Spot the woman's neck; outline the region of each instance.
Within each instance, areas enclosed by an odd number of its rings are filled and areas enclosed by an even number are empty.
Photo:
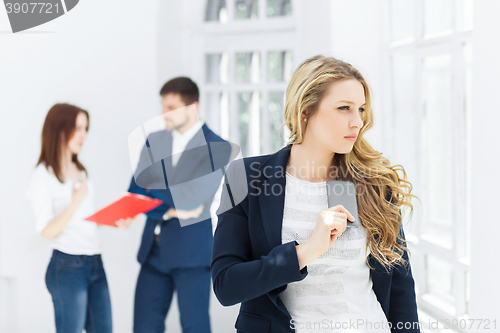
[[[335,153],[326,151],[318,147],[301,143],[292,146],[287,166],[287,172],[299,179],[311,182],[323,182],[335,178],[332,168],[332,163]]]

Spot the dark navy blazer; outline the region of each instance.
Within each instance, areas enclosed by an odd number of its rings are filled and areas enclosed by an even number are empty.
[[[239,165],[233,161],[229,166],[225,174],[225,182],[218,211],[218,222],[213,244],[211,269],[214,292],[222,305],[227,306],[241,303],[240,312],[235,324],[237,332],[273,333],[292,332],[290,315],[279,296],[287,287],[288,283],[302,280],[308,275],[307,266],[300,270],[296,250],[297,242],[289,242],[282,245],[281,234],[285,197],[286,167],[290,154],[291,144],[273,154],[246,158]],[[392,331],[421,332],[418,328],[397,330],[396,325],[399,322],[414,326],[418,321],[414,284],[410,265],[393,267],[388,273],[370,254],[369,262],[375,269],[370,271],[374,291],[388,320],[393,326]],[[403,258],[409,260],[406,251]],[[404,239],[403,228],[400,232]]]
[[[160,258],[165,268],[173,268],[203,266],[209,267],[211,259],[210,255],[213,241],[210,207],[223,176],[222,168],[229,163],[231,154],[231,145],[209,129],[205,123],[188,143],[185,150],[181,153],[175,168],[172,164],[172,132],[165,130],[155,132],[149,135],[141,153],[138,167],[132,178],[128,191],[162,200],[163,204],[147,213],[147,218],[137,259],[142,264],[147,260],[154,242],[154,230],[158,222],[161,224],[160,242]],[[196,223],[189,223],[193,219],[183,220],[173,218],[167,221],[163,221],[163,215],[169,208],[190,210],[200,206],[204,204],[204,209]],[[175,200],[171,194],[176,185]]]

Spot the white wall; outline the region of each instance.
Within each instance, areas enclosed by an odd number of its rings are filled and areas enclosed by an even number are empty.
[[[25,194],[29,179],[39,154],[41,129],[46,112],[55,102],[69,102],[88,110],[90,114],[90,132],[80,157],[97,189],[97,207],[104,206],[127,190],[132,168],[128,161],[127,136],[136,126],[160,113],[158,92],[156,45],[158,1],[145,1],[141,2],[117,0],[104,1],[82,0],[72,11],[53,21],[25,32],[12,35],[5,10],[0,11],[0,232],[0,331],[10,333],[55,332],[52,302],[44,282],[45,271],[51,254],[49,247],[35,235],[31,208]],[[132,332],[133,294],[139,266],[135,259],[142,230],[143,220],[126,231],[104,227],[102,231],[103,258],[111,291],[115,332]]]

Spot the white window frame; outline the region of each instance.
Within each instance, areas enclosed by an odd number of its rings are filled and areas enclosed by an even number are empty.
[[[413,143],[415,146],[418,178],[409,180],[422,192],[415,193],[422,201],[424,207],[427,202],[428,185],[425,174],[425,165],[431,162],[426,160],[427,155],[422,144],[423,113],[424,109],[421,87],[422,83],[422,59],[429,56],[443,54],[450,54],[452,58],[451,69],[452,77],[451,108],[453,112],[452,123],[452,179],[456,180],[452,183],[453,241],[452,249],[448,249],[425,237],[421,222],[429,220],[428,212],[424,209],[422,214],[419,210],[414,212],[411,232],[407,232],[407,238],[413,249],[412,263],[414,275],[418,285],[417,301],[420,309],[443,323],[445,319],[464,319],[468,318],[465,299],[468,286],[468,282],[465,278],[465,273],[470,271],[470,260],[464,253],[465,242],[468,235],[465,231],[470,225],[469,195],[470,189],[469,170],[470,157],[467,149],[468,143],[466,124],[467,117],[464,103],[465,97],[465,68],[462,43],[472,43],[472,30],[464,31],[460,30],[461,26],[462,1],[453,1],[453,9],[454,17],[453,21],[454,31],[449,34],[437,35],[433,37],[423,37],[423,0],[415,0],[415,6],[416,38],[397,42],[390,42],[390,27],[386,27],[384,65],[386,74],[391,71],[390,55],[402,51],[413,53],[415,57],[415,78],[414,105],[412,111],[419,115],[414,125],[418,136]],[[424,257],[427,253],[452,264],[454,286],[453,291],[455,298],[455,314],[447,312],[439,300],[427,293],[426,274],[424,263]],[[387,22],[391,22],[390,11],[390,1],[386,0],[383,5]],[[395,115],[390,96],[387,100],[391,111],[391,122]],[[398,139],[390,136],[394,131],[388,130],[389,142]],[[386,88],[391,90],[392,78]],[[394,129],[394,124],[389,124],[387,128]],[[456,332],[466,332],[457,329]],[[464,179],[460,183],[457,179]]]
[[[271,153],[269,116],[267,111],[268,103],[268,93],[275,91],[285,91],[288,83],[284,81],[276,82],[268,82],[268,51],[292,51],[294,55],[294,62],[296,62],[296,3],[292,0],[292,15],[286,16],[266,17],[267,0],[259,0],[259,17],[255,19],[243,19],[235,20],[235,0],[226,0],[227,16],[227,22],[223,23],[216,21],[205,21],[201,24],[204,44],[199,55],[199,60],[203,65],[203,80],[199,83],[200,89],[203,93],[200,110],[208,109],[206,94],[221,92],[227,92],[229,99],[229,125],[231,129],[229,138],[223,138],[240,145],[239,135],[237,95],[240,92],[259,92],[261,97],[260,129],[261,127],[260,137],[263,144],[263,149],[258,148],[250,149],[250,155]],[[236,54],[245,52],[260,52],[260,81],[256,83],[243,83],[235,82]],[[229,76],[227,84],[213,83],[207,83],[205,78],[206,68],[205,54],[228,53],[229,59]],[[211,126],[220,132],[224,132],[220,127],[220,116],[207,120],[212,122]],[[273,38],[266,38],[271,34]]]

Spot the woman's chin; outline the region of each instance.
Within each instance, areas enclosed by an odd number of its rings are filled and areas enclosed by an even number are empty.
[[[352,152],[353,148],[353,144],[348,147],[346,147],[340,151],[335,152],[337,153],[342,154],[347,154],[351,152]]]

